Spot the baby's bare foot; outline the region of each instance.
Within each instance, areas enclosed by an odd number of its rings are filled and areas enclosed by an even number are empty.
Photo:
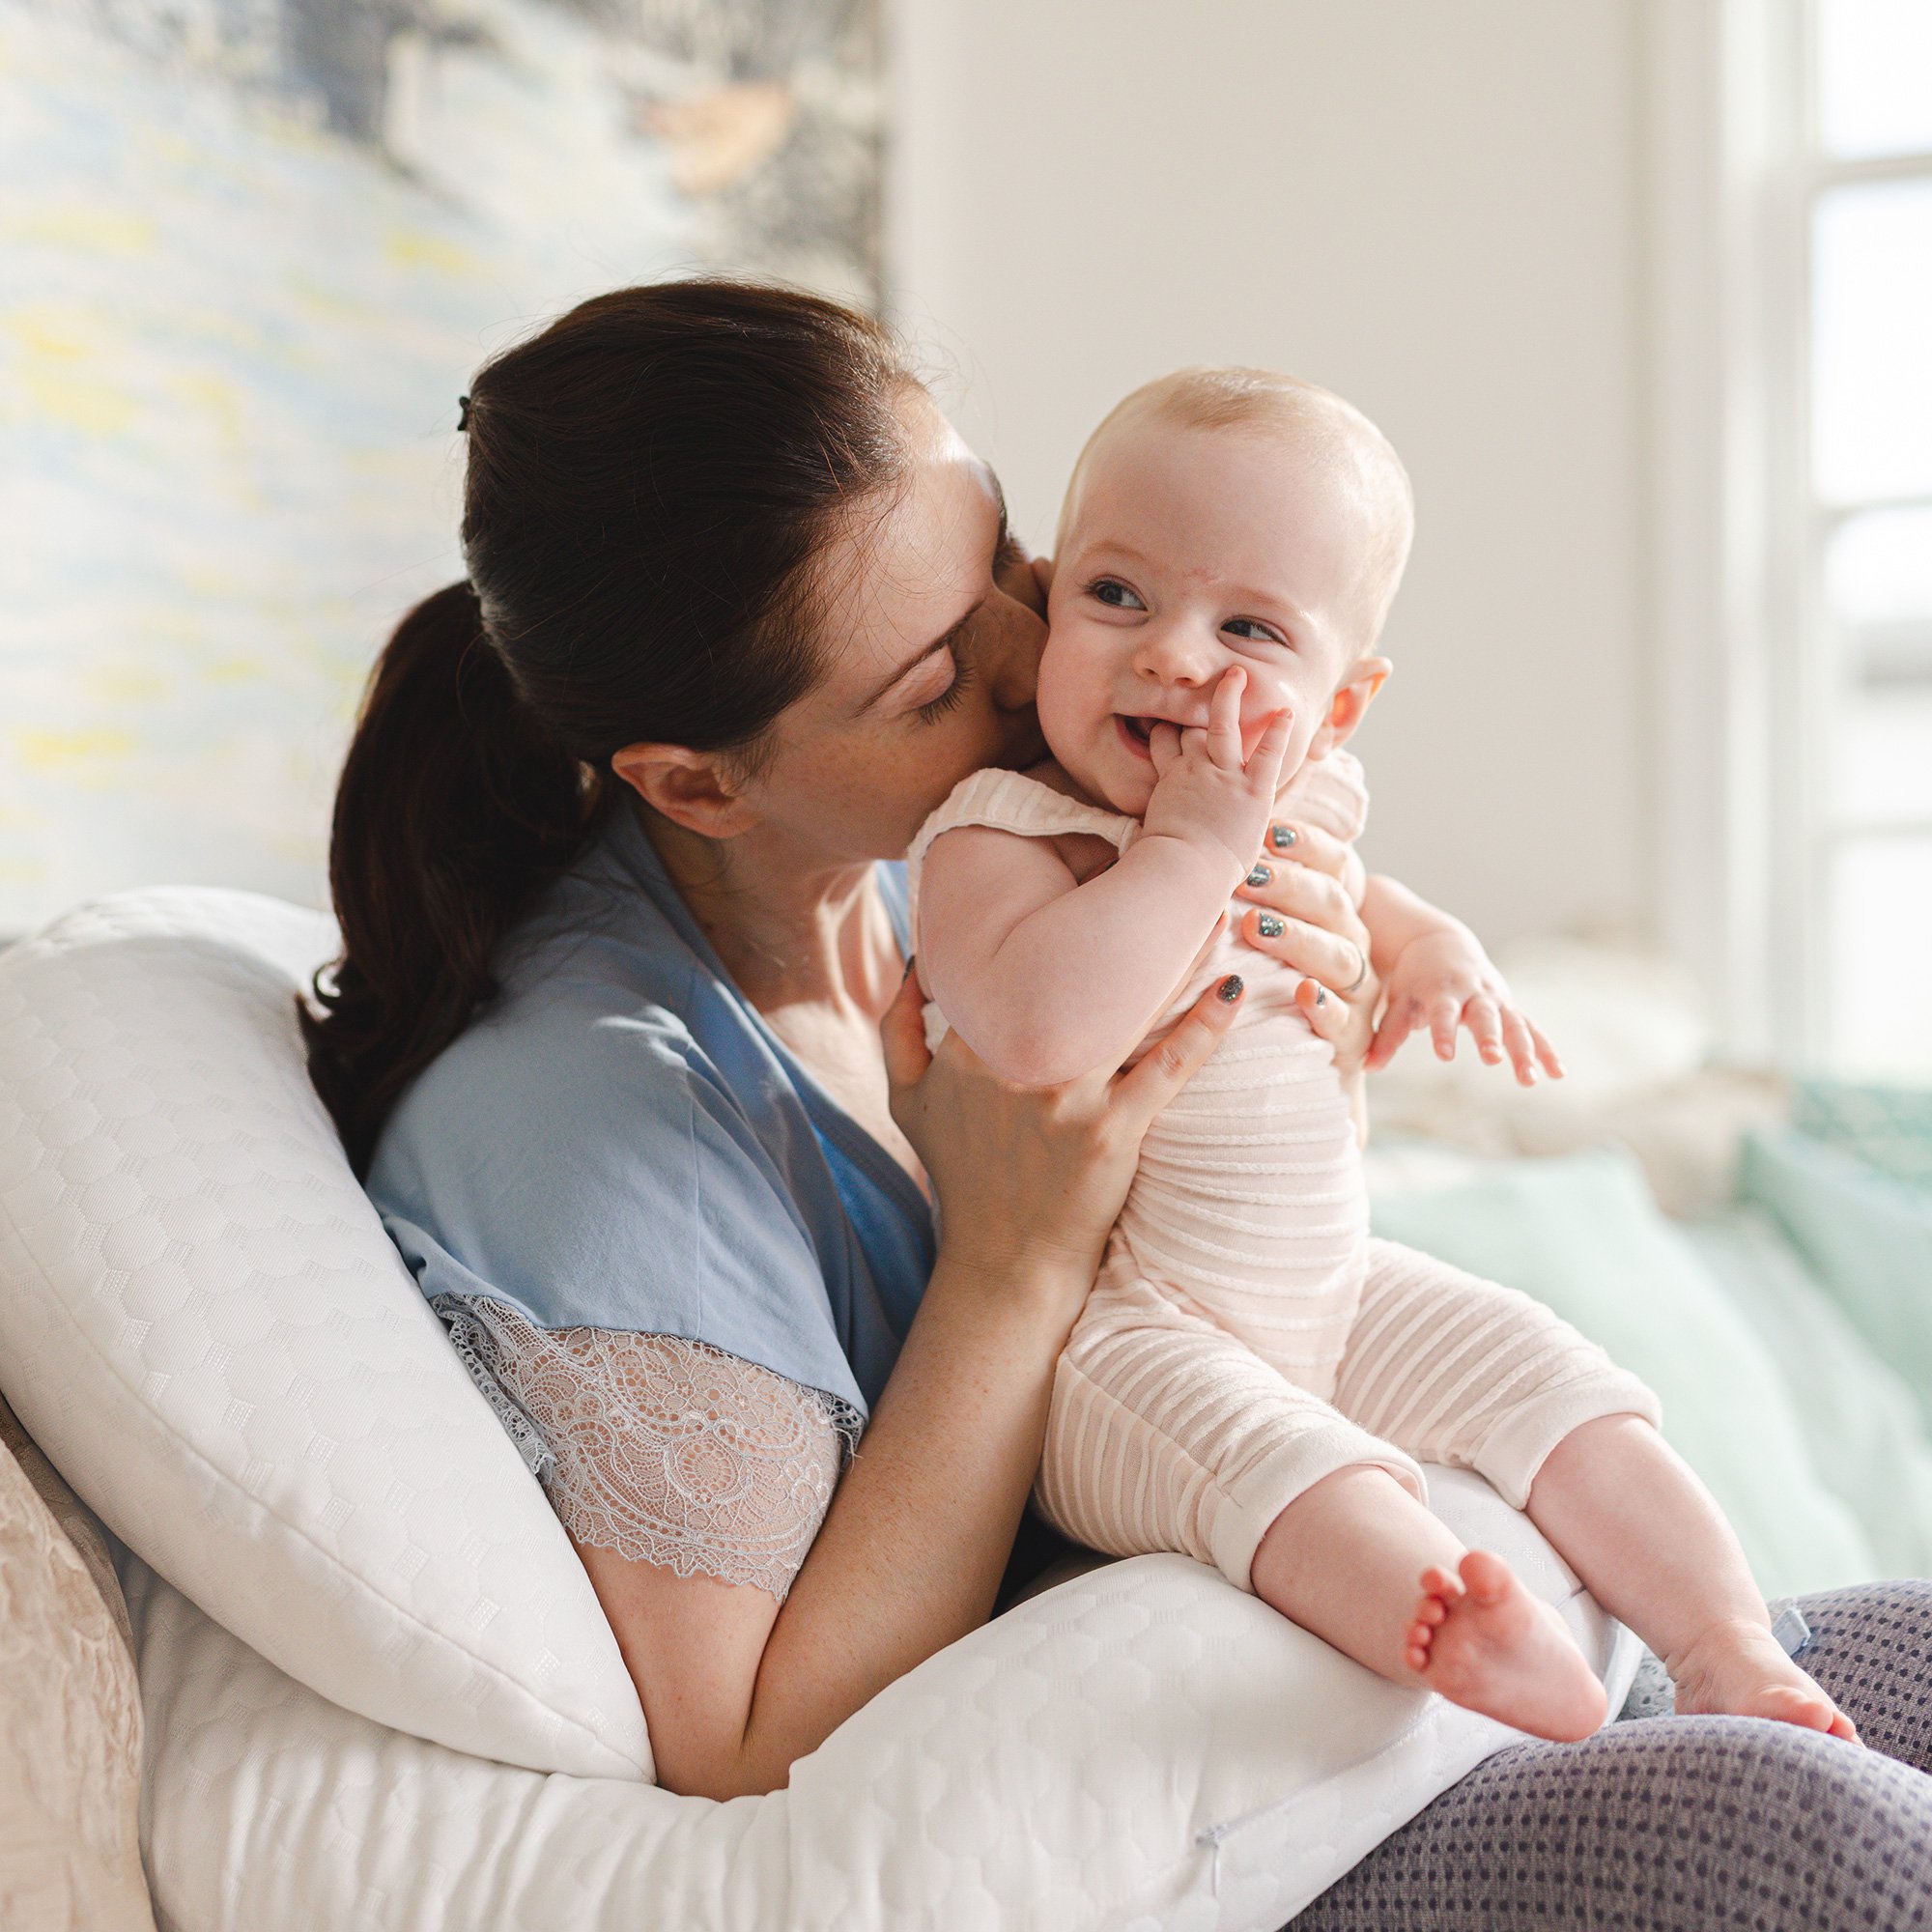
[[[1405,1645],[1405,1660],[1426,1686],[1452,1701],[1536,1736],[1567,1742],[1590,1736],[1607,1716],[1605,1690],[1555,1612],[1524,1589],[1501,1558],[1486,1551],[1468,1551],[1454,1572],[1434,1566],[1422,1574],[1422,1598]]]
[[[1735,1715],[1785,1721],[1859,1744],[1856,1728],[1810,1677],[1786,1655],[1770,1630],[1754,1623],[1725,1623],[1714,1627],[1670,1665],[1676,1691],[1676,1711],[1682,1715]]]

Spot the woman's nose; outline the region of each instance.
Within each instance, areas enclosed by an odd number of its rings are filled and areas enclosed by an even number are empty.
[[[1016,600],[1007,600],[1011,607],[1000,628],[990,668],[989,688],[995,703],[1004,711],[1021,710],[1036,703],[1038,667],[1047,633],[1046,621],[1030,605]]]

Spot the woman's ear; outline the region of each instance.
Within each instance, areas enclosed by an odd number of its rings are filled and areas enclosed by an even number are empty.
[[[687,830],[714,838],[730,838],[750,829],[757,815],[744,797],[731,763],[725,753],[697,751],[681,746],[640,741],[621,748],[611,755],[611,769],[653,809]]]
[[[1328,715],[1310,741],[1307,756],[1321,757],[1347,741],[1358,726],[1372,702],[1394,668],[1389,660],[1371,655],[1359,661],[1349,682],[1336,691]]]

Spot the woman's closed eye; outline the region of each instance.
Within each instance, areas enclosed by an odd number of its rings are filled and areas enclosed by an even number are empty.
[[[970,660],[952,655],[953,673],[951,683],[938,696],[915,707],[912,714],[924,724],[933,724],[960,703],[972,683],[973,668]]]

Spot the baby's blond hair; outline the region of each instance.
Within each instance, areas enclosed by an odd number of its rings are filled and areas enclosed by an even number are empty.
[[[1413,497],[1407,472],[1388,440],[1364,413],[1334,392],[1285,373],[1253,367],[1198,365],[1184,368],[1142,385],[1116,405],[1089,437],[1076,461],[1063,503],[1056,538],[1056,555],[1064,551],[1084,473],[1094,453],[1111,430],[1130,421],[1158,420],[1195,429],[1283,433],[1321,461],[1346,470],[1369,508],[1375,526],[1364,568],[1364,651],[1377,640],[1400,582],[1413,536]]]

